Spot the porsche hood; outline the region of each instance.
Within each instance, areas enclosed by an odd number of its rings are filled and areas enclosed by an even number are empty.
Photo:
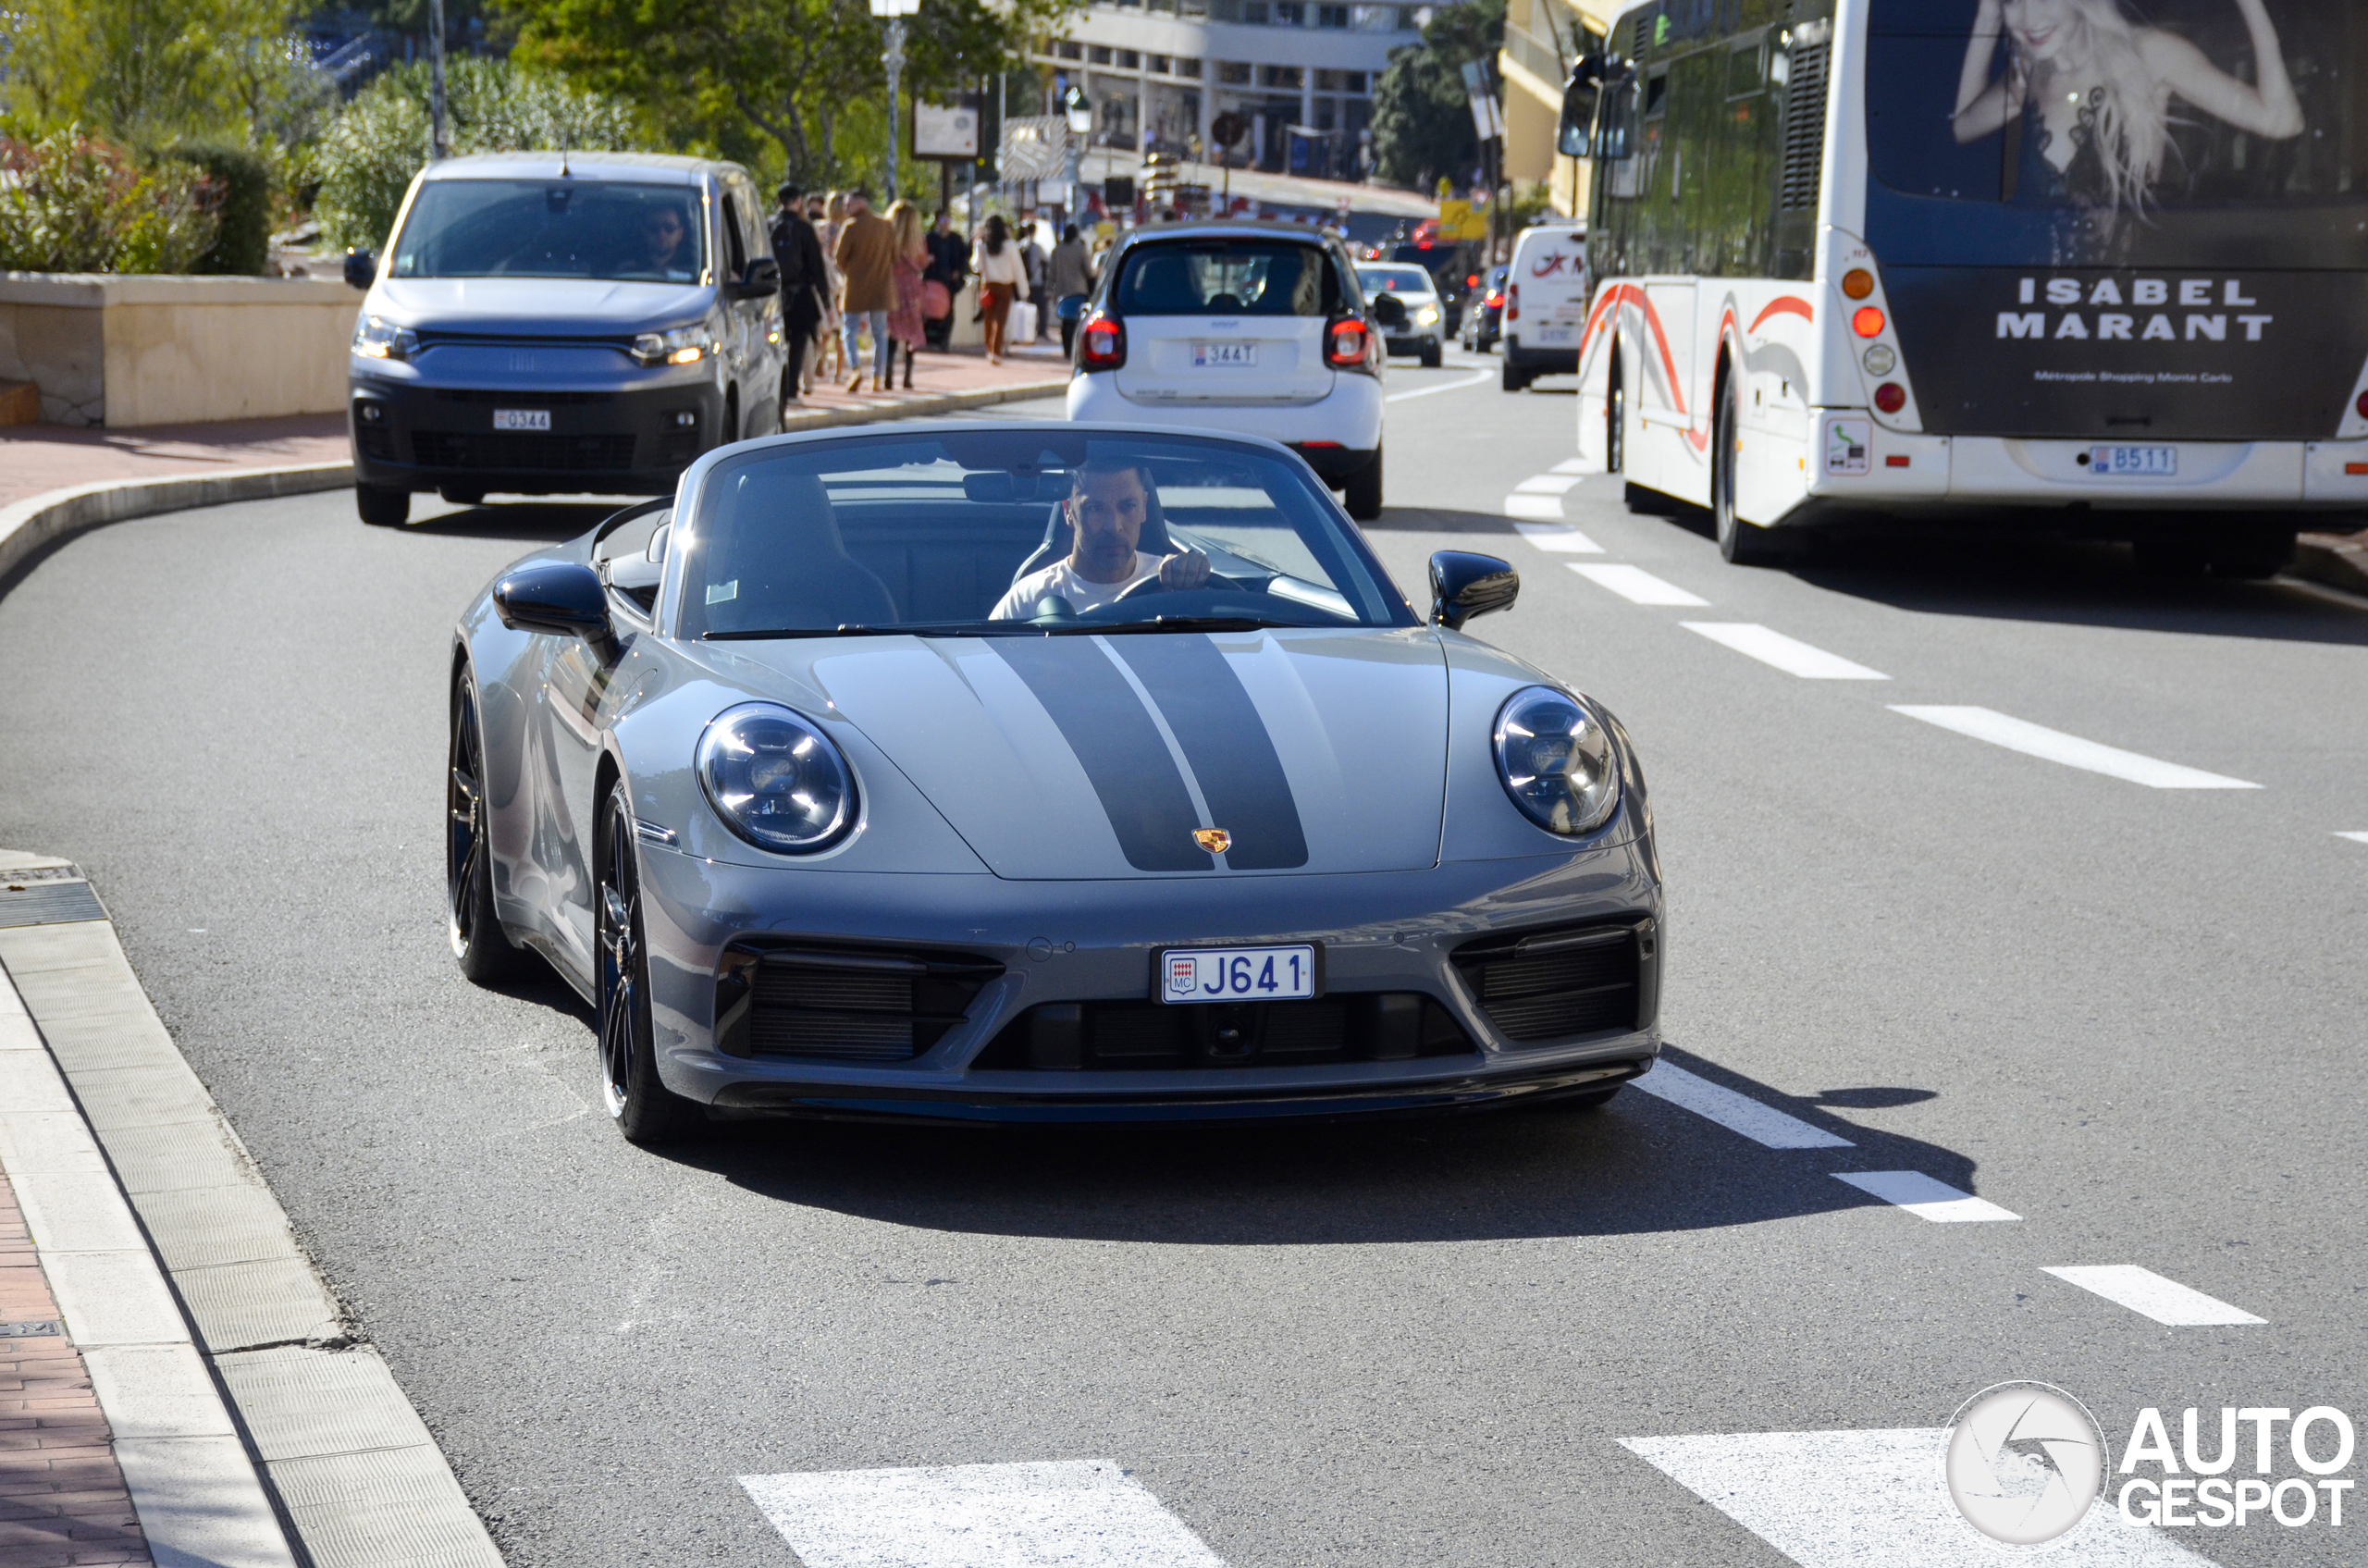
[[[786,642],[740,650],[818,690],[907,775],[998,876],[1015,879],[1103,879],[1150,875],[1381,871],[1431,867],[1439,855],[1448,727],[1448,677],[1441,647],[1427,628]]]

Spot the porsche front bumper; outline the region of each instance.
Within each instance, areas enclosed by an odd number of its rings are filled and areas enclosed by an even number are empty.
[[[720,864],[643,843],[643,887],[659,1070],[674,1092],[724,1108],[841,1116],[1029,1121],[1225,1119],[1413,1109],[1586,1092],[1635,1076],[1657,1054],[1662,899],[1647,847],[1634,839],[1573,855],[1454,863],[1411,872],[1051,882],[1007,881],[985,874],[882,875]],[[1352,1006],[1383,996],[1416,999],[1424,1019],[1452,1022],[1426,1037],[1423,1055],[1363,1060],[1353,1045],[1332,1060],[1151,1067],[1035,1066],[1010,1046],[1039,1007],[1071,1003],[1149,1011],[1154,953],[1164,946],[1314,942],[1324,950],[1324,996]],[[784,943],[801,949],[951,957],[983,980],[951,1025],[905,1059],[863,1061],[750,1048],[745,1037],[718,1038],[719,977],[731,955]],[[1534,1018],[1509,1030],[1469,957],[1477,944],[1501,949],[1524,933],[1624,930],[1636,932],[1634,1008],[1579,1033],[1540,1036]]]

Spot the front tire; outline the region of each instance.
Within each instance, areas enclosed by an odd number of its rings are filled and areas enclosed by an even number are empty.
[[[1622,364],[1615,352],[1610,360],[1607,401],[1606,439],[1607,473],[1617,474],[1624,472],[1624,388]]]
[[[393,527],[406,525],[409,515],[412,495],[406,490],[357,483],[355,490],[356,509],[362,522],[369,525]]]
[[[516,974],[524,956],[512,945],[496,914],[491,887],[491,857],[481,713],[473,679],[464,672],[455,684],[448,765],[448,939],[462,974],[475,984],[491,984]]]
[[[1509,392],[1517,392],[1526,389],[1532,378],[1527,371],[1519,369],[1508,359],[1500,370],[1502,390]]]
[[[611,786],[603,816],[598,856],[600,871],[595,897],[598,985],[596,994],[603,1105],[621,1132],[632,1144],[649,1146],[683,1139],[697,1130],[704,1120],[702,1107],[667,1089],[657,1072],[648,989],[648,969],[639,891],[635,829],[626,789],[621,780]]]
[[[1420,352],[1420,363],[1423,367],[1435,369],[1441,367],[1443,361],[1443,346],[1436,341],[1432,341],[1424,345]]]
[[[1350,518],[1360,523],[1377,521],[1383,510],[1384,452],[1378,444],[1370,462],[1349,478],[1343,491],[1343,504]]]
[[[1713,420],[1711,484],[1714,530],[1720,555],[1729,563],[1749,566],[1768,564],[1777,554],[1768,532],[1740,519],[1735,498],[1739,432],[1736,389],[1731,377],[1722,386]]]

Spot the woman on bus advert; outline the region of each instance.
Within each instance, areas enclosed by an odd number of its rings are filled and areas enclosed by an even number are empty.
[[[2004,130],[2010,146],[2001,191],[2005,199],[2140,215],[2183,160],[2173,132],[2200,115],[2269,141],[2291,141],[2304,130],[2304,117],[2265,0],[2212,0],[2238,13],[2251,43],[2251,82],[2220,68],[2187,35],[2133,19],[2118,0],[1980,0],[1962,64],[1952,128],[1961,146]],[[2202,11],[2206,6],[2175,4],[2153,10]],[[2004,71],[1993,76],[2003,39]]]

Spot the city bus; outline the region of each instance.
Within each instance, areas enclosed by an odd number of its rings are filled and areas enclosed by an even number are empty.
[[[1704,508],[1728,561],[1772,558],[1791,529],[1856,516],[1902,520],[1989,517],[2128,542],[2154,569],[2258,577],[2277,569],[2310,514],[2368,509],[2368,11],[2352,0],[1653,0],[1621,12],[1603,48],[1573,68],[1559,133],[1562,150],[1592,160],[1589,257],[1596,283],[1580,346],[1580,452],[1622,476],[1641,509]]]

